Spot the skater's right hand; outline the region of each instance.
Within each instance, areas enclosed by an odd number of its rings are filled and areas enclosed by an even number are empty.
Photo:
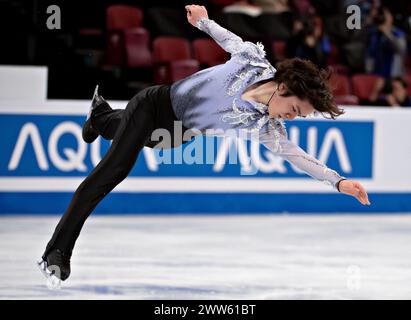
[[[187,18],[189,23],[195,27],[198,20],[199,20],[202,18],[208,18],[208,14],[206,9],[204,6],[194,5],[186,5],[185,8],[187,12]]]
[[[339,184],[339,191],[342,193],[353,196],[362,204],[365,205],[370,205],[371,203],[369,202],[367,193],[363,186],[358,182],[357,181],[347,180],[342,180]]]

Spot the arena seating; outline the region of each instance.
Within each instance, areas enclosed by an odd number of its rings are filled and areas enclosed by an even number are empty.
[[[222,49],[216,42],[211,39],[207,39],[195,39],[192,43],[194,54],[195,59],[199,62],[201,67],[209,67],[224,63],[229,59],[229,54]]]
[[[107,44],[106,62],[108,65],[121,66],[125,66],[129,62],[132,64],[129,66],[143,66],[150,64],[149,59],[146,58],[147,52],[146,47],[148,32],[142,29],[143,15],[143,11],[139,8],[123,5],[113,5],[106,8]],[[139,53],[139,48],[143,52]],[[126,42],[130,40],[130,44]]]
[[[273,60],[278,61],[284,60],[287,56],[286,51],[286,42],[284,41],[279,40],[275,40],[271,42],[272,44],[272,46]]]
[[[199,70],[199,65],[198,61],[193,59],[192,56],[190,42],[184,38],[174,37],[157,37],[153,42],[153,52],[155,63],[155,83],[162,84],[171,83],[187,76]]]
[[[410,95],[411,97],[411,73],[408,73],[405,77],[405,79],[408,85],[407,88],[409,97]]]
[[[373,89],[376,83],[376,82],[380,77],[376,75],[366,74],[356,74],[351,77],[351,79],[353,87],[353,92],[360,100],[368,100],[369,96]]]
[[[350,79],[348,76],[340,74],[332,73],[330,80],[330,85],[333,90],[334,99],[337,104],[348,105],[358,105],[359,101],[358,97],[352,94]]]
[[[143,22],[143,12],[140,8],[124,5],[112,5],[107,8],[106,14],[107,12],[107,30],[121,30],[141,27]]]
[[[144,28],[135,28],[131,29],[126,29],[124,32],[124,37],[126,57],[126,63],[127,67],[148,67],[152,65],[152,54],[150,48],[150,36],[148,31]]]
[[[217,65],[225,62],[230,56],[216,42],[203,33],[189,25],[186,20],[185,12],[173,7],[150,7],[145,13],[140,8],[124,5],[112,5],[107,8],[107,63],[130,68],[149,67],[153,66],[154,79],[155,83],[171,83],[187,76],[200,69]],[[221,11],[215,11],[212,18],[223,26],[248,41],[262,41],[266,47],[267,57],[273,64],[287,58],[287,39],[291,36],[293,18],[291,12],[279,13],[264,13],[256,17],[251,16],[241,13],[225,13]],[[367,99],[378,77],[370,74],[355,74],[350,76],[350,70],[344,63],[337,43],[331,42],[331,50],[327,60],[327,65],[332,67],[334,73],[330,81],[331,85],[334,89],[335,102],[342,104],[349,105],[357,104]],[[308,1],[297,1],[297,11],[301,14],[307,11],[314,12],[315,10]],[[223,7],[234,2],[229,0],[216,0],[211,3],[217,7]],[[322,22],[319,18],[315,21],[320,24],[322,29]],[[406,80],[411,81],[410,74]],[[408,89],[411,96],[411,85]]]

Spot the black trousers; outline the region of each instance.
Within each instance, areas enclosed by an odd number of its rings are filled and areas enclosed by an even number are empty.
[[[122,181],[126,178],[136,161],[139,153],[144,146],[153,147],[159,143],[150,139],[152,131],[159,128],[167,129],[173,138],[174,123],[177,119],[172,108],[170,98],[170,85],[157,85],[142,90],[130,100],[125,109],[114,110],[107,104],[99,106],[93,114],[91,120],[93,128],[97,130],[102,137],[109,140],[113,140],[111,146],[103,158],[76,190],[68,207],[58,224],[51,239],[46,248],[43,258],[45,258],[51,249],[59,249],[67,254],[71,254],[76,241],[87,218],[102,199]],[[176,141],[172,138],[172,144],[168,147],[175,147],[188,141]],[[183,133],[188,129],[182,126]]]

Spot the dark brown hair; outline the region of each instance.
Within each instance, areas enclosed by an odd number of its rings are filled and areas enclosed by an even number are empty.
[[[404,78],[400,77],[395,77],[391,79],[391,84],[395,81],[399,81],[405,89],[406,88],[408,87],[408,83],[407,82]]]
[[[334,101],[330,86],[329,85],[329,79],[332,73],[330,69],[320,69],[310,61],[297,58],[292,59],[287,59],[281,62],[276,66],[277,72],[275,73],[274,80],[279,84],[283,83],[286,87],[286,92],[281,96],[296,96],[300,99],[309,101],[316,111],[320,112],[325,118],[330,118],[334,119],[344,113],[343,109],[339,108]]]

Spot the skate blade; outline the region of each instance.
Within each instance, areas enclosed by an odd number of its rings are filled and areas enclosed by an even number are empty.
[[[41,272],[45,277],[47,281],[46,280],[47,287],[51,290],[56,290],[61,289],[61,280],[55,275],[55,271],[50,271],[47,267],[47,262],[43,260],[41,260],[36,263],[38,267]]]
[[[94,100],[98,94],[98,90],[99,86],[97,85],[96,85],[93,95],[91,105],[88,113],[86,118],[86,122],[91,116],[91,115],[93,108],[93,104]]]
[[[94,93],[93,98],[97,95],[98,95],[98,91],[99,85],[96,85]]]

